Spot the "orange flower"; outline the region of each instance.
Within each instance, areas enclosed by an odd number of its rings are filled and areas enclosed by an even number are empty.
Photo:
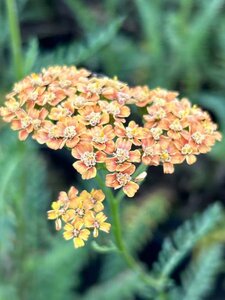
[[[90,179],[95,177],[97,172],[96,168],[96,164],[99,163],[103,163],[105,160],[105,155],[104,153],[100,151],[94,152],[93,146],[91,144],[85,143],[87,144],[78,144],[72,151],[72,156],[79,160],[74,163],[73,166],[82,176],[82,179]]]
[[[18,101],[17,102],[15,98],[10,98],[9,100],[5,102],[6,107],[1,107],[0,110],[0,114],[5,122],[11,122],[15,117],[16,119],[16,113],[20,111],[21,111],[20,105]]]
[[[72,148],[76,146],[80,140],[80,138],[85,131],[86,129],[84,125],[78,122],[77,118],[75,117],[68,117],[63,119],[56,124],[55,131],[56,135],[62,138],[63,140],[60,147],[62,148],[65,145],[70,148]]]
[[[103,151],[107,153],[111,153],[112,152],[114,148],[114,144],[113,140],[115,136],[115,134],[112,125],[107,125],[104,127],[100,126],[96,126],[90,129],[88,133],[89,135],[89,137],[87,141],[91,142],[96,149]]]
[[[127,117],[130,115],[130,108],[127,106],[119,104],[117,101],[108,102],[106,101],[99,101],[99,104],[102,110],[106,112],[114,118],[114,120],[121,122],[125,122]]]
[[[161,149],[159,144],[155,142],[155,140],[151,138],[147,138],[147,139],[142,140],[142,146],[143,150],[142,161],[145,165],[149,165],[158,166],[160,162],[160,157]]]
[[[128,168],[131,164],[132,163],[140,162],[141,155],[139,150],[130,151],[132,146],[132,142],[129,141],[124,139],[118,138],[116,142],[115,148],[113,153],[113,157],[109,158],[106,158],[105,162],[106,164],[106,168],[110,171],[112,172],[117,171],[122,171]]]
[[[93,235],[95,238],[98,237],[98,231],[100,230],[105,232],[108,233],[110,229],[111,225],[111,224],[105,222],[107,218],[102,212],[101,212],[96,215],[92,213],[85,219],[85,226],[88,228],[94,228]]]
[[[115,189],[123,188],[124,193],[129,197],[133,197],[139,188],[139,185],[133,181],[131,176],[134,172],[135,171],[135,167],[136,166],[132,165],[125,170],[111,174],[107,174],[106,177],[106,186],[111,187]]]
[[[178,150],[175,146],[173,142],[171,142],[171,140],[165,137],[164,137],[159,143],[161,147],[160,160],[163,166],[163,169],[164,173],[169,174],[173,173],[174,171],[174,164],[178,164],[182,162],[183,161],[183,157],[180,154]]]
[[[55,125],[50,121],[44,121],[42,128],[36,132],[33,136],[34,139],[38,141],[38,143],[42,144],[46,144],[50,148],[55,150],[60,149],[63,147],[64,143],[64,141],[62,137],[58,134],[57,130],[57,126]]]
[[[11,128],[14,130],[19,130],[19,139],[21,140],[25,140],[32,131],[37,130],[41,127],[44,122],[44,120],[47,116],[48,115],[48,111],[44,108],[40,109],[42,110],[30,109],[27,114],[25,111],[21,110],[16,112],[16,119],[12,120]]]
[[[150,89],[146,86],[138,86],[130,89],[130,94],[132,98],[133,99],[129,102],[136,104],[135,105],[139,107],[144,107],[152,102],[151,94],[150,93]]]
[[[85,106],[85,107],[79,110],[79,119],[83,124],[93,126],[99,125],[103,125],[109,123],[109,115],[105,112],[103,112],[99,106]]]
[[[67,223],[64,227],[65,230],[63,234],[64,238],[67,240],[73,239],[75,249],[76,248],[82,247],[85,245],[85,241],[87,241],[90,234],[90,231],[87,229],[83,229],[83,224],[78,222],[77,222],[73,224]]]
[[[121,123],[116,123],[115,130],[116,135],[119,137],[126,138],[130,140],[134,145],[139,146],[142,144],[141,140],[145,138],[147,134],[148,130],[144,128],[137,125],[134,121],[130,121],[127,127],[126,127]]]

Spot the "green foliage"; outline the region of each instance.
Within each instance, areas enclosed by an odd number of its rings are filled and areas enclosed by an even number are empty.
[[[142,287],[142,285],[138,277],[134,272],[130,271],[125,271],[127,272],[122,272],[117,276],[116,276],[108,281],[99,284],[90,289],[82,298],[82,300],[107,300],[105,299],[114,300],[130,300],[135,299],[134,297],[139,291]]]
[[[222,262],[223,258],[223,248],[219,244],[203,251],[190,265],[181,276],[182,280],[182,288],[174,288],[171,293],[169,298],[172,300],[187,300],[191,299],[192,300],[201,300],[206,298],[204,297],[209,295],[214,285],[216,277],[218,274],[219,268]]]
[[[168,217],[169,209],[169,202],[165,195],[161,194],[154,194],[156,195],[142,197],[144,198],[136,201],[139,203],[131,207],[126,209],[127,219],[126,217],[123,219],[127,220],[125,228],[124,236],[127,246],[132,253],[136,253],[142,249],[149,241],[153,234],[155,229],[161,223]],[[130,213],[130,218],[128,217]]]
[[[47,181],[47,176],[44,162],[39,155],[35,146],[31,143],[24,143],[18,142],[16,136],[6,131],[1,131],[0,160],[1,169],[0,176],[0,226],[1,230],[0,239],[0,262],[1,266],[0,275],[0,299],[8,300],[9,299],[37,300],[54,299],[58,300],[62,299],[72,299],[72,288],[79,286],[79,272],[87,261],[88,248],[76,253],[70,243],[67,244],[62,238],[58,239],[51,237],[47,227],[46,212],[51,197],[46,185]]]
[[[41,53],[38,58],[38,62],[35,67],[38,71],[41,67],[45,67],[56,64],[59,65],[72,65],[70,64],[80,65],[81,63],[85,63],[88,59],[99,51],[111,41],[121,25],[123,19],[119,18],[106,27],[104,30],[98,31],[89,36],[86,42],[78,42],[76,41],[66,46],[62,46],[55,48],[54,52],[46,53]]]
[[[187,221],[179,228],[174,233],[171,238],[168,238],[164,241],[161,252],[159,254],[158,262],[155,263],[153,270],[158,277],[164,280],[173,272],[176,267],[201,238],[203,238],[210,230],[214,228],[223,217],[221,204],[216,203],[211,206],[204,212],[200,215],[196,215],[191,221]]]

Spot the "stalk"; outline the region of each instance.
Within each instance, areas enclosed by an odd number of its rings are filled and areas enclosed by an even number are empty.
[[[18,80],[22,79],[23,73],[23,60],[22,55],[21,36],[20,29],[17,10],[15,0],[5,0],[9,25],[10,36],[11,48],[11,53],[13,61],[16,78]]]

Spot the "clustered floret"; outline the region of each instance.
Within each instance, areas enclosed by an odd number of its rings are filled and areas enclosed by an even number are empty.
[[[138,181],[135,171],[138,164],[142,163],[148,166],[155,166],[162,165],[164,173],[174,173],[174,164],[180,164],[185,161],[189,164],[195,163],[197,155],[209,152],[216,141],[221,141],[221,135],[217,130],[217,125],[213,123],[208,113],[195,105],[193,107],[187,98],[178,99],[178,93],[159,88],[151,89],[145,86],[130,87],[116,78],[112,79],[96,75],[85,69],[77,69],[76,67],[54,66],[44,70],[39,74],[32,74],[14,85],[13,91],[6,96],[5,106],[0,108],[0,113],[4,121],[10,123],[13,130],[19,131],[19,140],[25,140],[30,134],[39,144],[45,144],[50,148],[56,150],[65,147],[70,150],[72,155],[75,159],[73,166],[81,175],[84,180],[96,177],[99,167],[103,167],[107,170],[106,181],[106,186],[116,189],[122,188],[127,197],[133,197],[139,188]],[[132,108],[139,111],[140,123],[136,123],[132,118],[131,113]],[[89,231],[76,223],[75,233],[82,229],[86,238]],[[72,224],[66,226],[65,238],[71,237]],[[56,202],[56,207],[61,202]]]
[[[93,189],[90,193],[85,190],[78,195],[78,191],[73,185],[67,193],[63,191],[59,193],[58,199],[52,203],[52,210],[48,211],[48,218],[55,221],[56,230],[61,230],[62,226],[62,223],[64,223],[64,230],[63,235],[66,240],[74,239],[73,240],[75,248],[83,247],[88,239],[90,235],[90,231],[93,230],[93,235],[95,238],[98,237],[99,230],[103,231],[108,233],[110,229],[111,225],[109,223],[105,222],[107,218],[103,212],[104,206],[102,202],[104,201],[105,197],[104,193],[100,190]]]

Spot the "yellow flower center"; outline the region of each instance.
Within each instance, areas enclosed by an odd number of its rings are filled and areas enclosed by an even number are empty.
[[[161,135],[162,135],[163,131],[161,128],[151,128],[150,132],[151,132],[153,137],[155,140],[159,140]]]
[[[131,176],[129,174],[125,173],[117,173],[116,178],[119,183],[121,186],[125,186],[131,179]]]
[[[56,133],[55,131],[56,127],[54,126],[48,130],[48,136],[50,139],[54,139],[59,137]]]
[[[125,149],[119,148],[118,148],[114,154],[114,155],[117,159],[119,163],[122,163],[128,159],[129,159],[129,151]]]
[[[87,167],[92,167],[96,165],[96,154],[93,152],[84,152],[81,157],[81,162],[82,160]]]
[[[165,105],[166,102],[165,99],[157,97],[154,97],[153,100],[154,104],[161,106]]]
[[[69,80],[61,80],[59,83],[60,87],[63,88],[67,88],[71,86],[71,81]]]
[[[157,111],[155,114],[155,118],[156,120],[160,120],[166,117],[166,113],[165,110],[164,110],[161,108],[158,110]]]
[[[52,101],[56,98],[56,95],[52,92],[48,92],[47,94],[46,92],[43,96],[43,100],[44,104],[45,104]]]
[[[103,144],[108,141],[108,139],[104,134],[103,132],[99,132],[95,133],[95,134],[92,139],[93,142]]]
[[[161,154],[160,158],[162,162],[170,162],[171,161],[171,157],[168,152],[167,150],[163,150]]]
[[[21,120],[21,127],[24,129],[28,127],[32,122],[32,119],[30,117],[26,117],[22,119]]]
[[[99,112],[92,112],[85,118],[89,121],[90,125],[95,126],[98,124],[99,124],[101,117],[101,113]]]
[[[203,140],[205,139],[205,135],[202,134],[198,131],[196,131],[196,132],[191,135],[193,136],[191,136],[194,141],[198,144],[202,144]]]
[[[76,127],[74,126],[69,126],[65,128],[64,131],[64,137],[67,139],[71,139],[75,137],[77,133],[76,131]]]
[[[37,130],[40,128],[41,124],[41,120],[39,119],[34,119],[32,122],[34,129]]]
[[[192,147],[188,144],[186,144],[182,147],[181,152],[183,155],[190,155],[192,152]]]
[[[174,131],[182,131],[183,128],[179,120],[176,120],[172,122],[169,127],[171,129]]]

